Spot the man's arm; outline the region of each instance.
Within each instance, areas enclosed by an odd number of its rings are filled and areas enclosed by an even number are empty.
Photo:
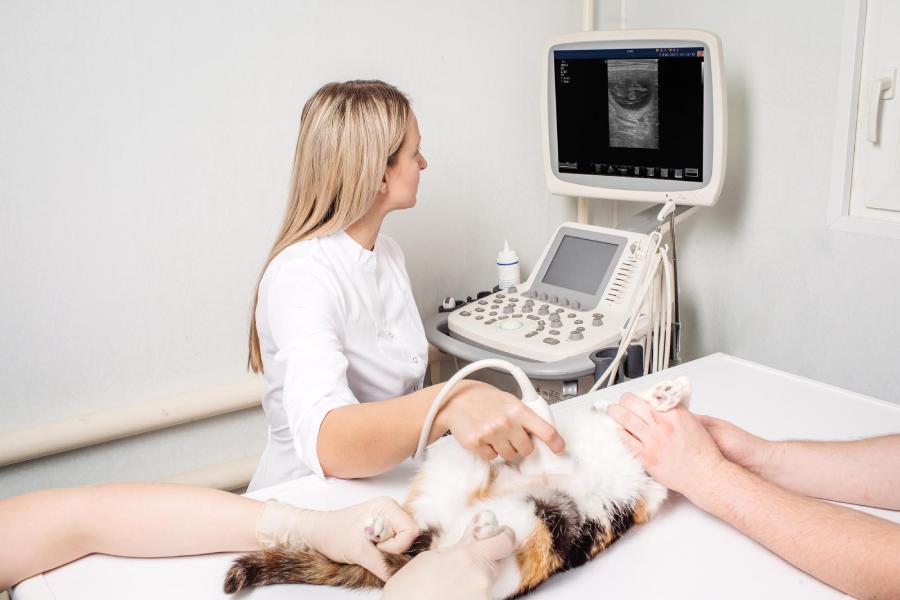
[[[858,598],[894,598],[900,589],[900,525],[854,510],[830,504],[792,493],[730,462],[723,461],[706,483],[687,489],[684,494],[697,506],[721,519],[803,571],[844,592]]]
[[[680,406],[663,414],[655,411],[640,398],[628,393],[619,405],[610,405],[607,413],[625,429],[623,433],[626,443],[642,461],[648,472],[661,484],[681,493],[701,508],[723,520],[797,567],[828,584],[854,596],[865,598],[886,598],[896,594],[900,584],[900,525],[846,508],[831,505],[792,493],[726,460],[699,419]],[[827,469],[828,464],[819,464],[816,468]]]
[[[900,510],[900,434],[853,441],[824,442],[812,441],[769,441],[755,436],[724,420],[703,416],[699,418],[726,458],[789,490],[808,496],[876,507]]]

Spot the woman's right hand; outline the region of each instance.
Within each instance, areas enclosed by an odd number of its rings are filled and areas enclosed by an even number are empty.
[[[565,443],[555,427],[540,417],[515,396],[483,382],[470,380],[460,383],[448,399],[447,403],[438,414],[437,421],[443,430],[450,430],[462,446],[478,454],[487,461],[499,456],[508,461],[513,461],[517,455],[527,456],[533,451],[532,434],[543,441],[558,455],[565,449]]]

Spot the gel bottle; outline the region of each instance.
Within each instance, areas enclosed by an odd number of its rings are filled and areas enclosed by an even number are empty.
[[[508,241],[505,240],[503,249],[498,253],[497,262],[499,286],[502,290],[517,285],[521,282],[520,277],[520,273],[519,258],[515,251],[509,248]]]

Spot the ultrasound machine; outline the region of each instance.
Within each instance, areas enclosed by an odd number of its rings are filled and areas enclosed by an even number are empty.
[[[541,117],[545,173],[548,190],[556,195],[652,203],[652,207],[617,228],[581,223],[561,223],[546,245],[539,262],[524,283],[491,293],[427,320],[428,340],[439,349],[465,363],[487,358],[504,358],[522,369],[549,402],[579,395],[623,377],[635,377],[667,367],[679,354],[679,326],[674,235],[676,218],[691,207],[713,206],[721,192],[725,169],[726,123],[721,43],[714,34],[696,30],[620,30],[577,33],[548,39],[542,57]]]

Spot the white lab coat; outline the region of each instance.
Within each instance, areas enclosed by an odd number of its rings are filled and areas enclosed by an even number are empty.
[[[402,250],[392,238],[379,234],[373,251],[367,251],[342,230],[334,234],[293,244],[277,255],[268,266],[260,283],[256,315],[264,371],[269,387],[261,401],[268,420],[267,444],[248,490],[254,490],[313,473],[323,476],[317,453],[317,439],[321,423],[328,411],[340,406],[386,399],[412,392],[422,386],[427,363],[427,344],[423,326],[412,295]]]

